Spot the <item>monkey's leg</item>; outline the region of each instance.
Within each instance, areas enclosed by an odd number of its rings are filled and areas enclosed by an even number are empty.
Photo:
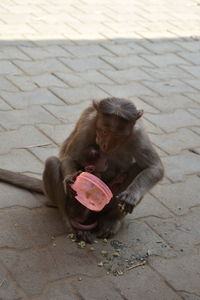
[[[118,193],[119,193],[123,192],[140,172],[142,170],[135,163],[130,166],[130,167],[127,173],[127,175],[122,183],[117,185],[117,188],[115,188],[114,195],[109,204],[105,207],[103,211],[99,213],[98,222],[99,225],[98,228],[97,236],[101,238],[108,238],[114,235],[120,230],[123,220],[127,213],[124,211],[123,207],[121,208],[119,204],[120,204],[119,200],[117,198]]]
[[[68,225],[65,209],[65,204],[66,196],[64,190],[62,173],[61,172],[61,164],[60,160],[56,157],[51,156],[47,159],[45,163],[45,166],[43,174],[43,182],[45,193],[47,197],[50,201],[52,204],[52,206],[57,206],[59,209],[65,221]]]

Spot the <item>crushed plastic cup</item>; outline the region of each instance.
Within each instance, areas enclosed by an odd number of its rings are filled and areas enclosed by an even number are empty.
[[[87,172],[82,172],[76,179],[74,183],[71,186],[74,191],[76,191],[77,195],[75,198],[83,205],[87,208],[94,211],[101,211],[104,207],[106,205],[109,203],[113,195],[111,191],[107,185],[99,178],[92,174]]]

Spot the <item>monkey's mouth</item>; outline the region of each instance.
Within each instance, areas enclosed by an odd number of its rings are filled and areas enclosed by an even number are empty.
[[[78,220],[74,219],[72,221],[71,219],[71,224],[74,229],[85,230],[91,230],[95,228],[96,228],[97,224],[97,221],[94,222],[90,224],[80,223]]]

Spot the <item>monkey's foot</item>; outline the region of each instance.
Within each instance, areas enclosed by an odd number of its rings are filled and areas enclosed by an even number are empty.
[[[103,220],[103,222],[99,224],[99,228],[97,232],[97,237],[100,238],[109,238],[116,234],[119,230],[121,226],[121,221],[119,220]]]
[[[94,239],[94,236],[90,231],[86,231],[80,230],[76,232],[76,237],[77,241],[83,241],[90,244],[93,243]]]

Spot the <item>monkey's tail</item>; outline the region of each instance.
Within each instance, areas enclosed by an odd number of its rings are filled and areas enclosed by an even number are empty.
[[[44,194],[43,183],[41,179],[39,179],[16,172],[14,172],[6,170],[0,168],[0,182],[3,182],[8,183],[13,185],[30,191],[39,193]]]

